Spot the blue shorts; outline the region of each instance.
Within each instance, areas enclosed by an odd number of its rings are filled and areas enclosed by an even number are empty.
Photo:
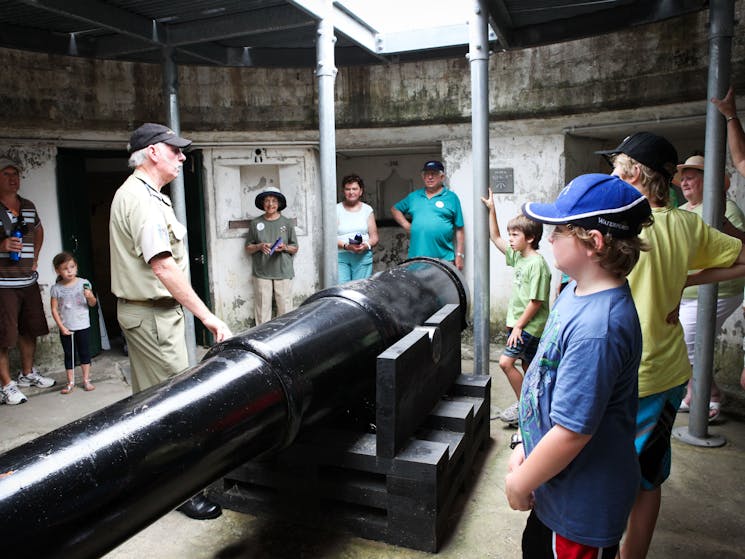
[[[520,358],[527,362],[531,362],[535,356],[540,341],[540,337],[535,337],[523,330],[522,333],[522,342],[518,341],[517,345],[512,347],[505,347],[502,354],[516,359]],[[507,334],[508,338],[512,331],[512,328],[507,328]]]
[[[660,486],[670,476],[671,448],[670,442],[671,432],[679,405],[687,391],[684,384],[660,393],[640,398],[637,415],[637,428],[635,444],[641,471],[641,488],[645,490],[651,490]]]

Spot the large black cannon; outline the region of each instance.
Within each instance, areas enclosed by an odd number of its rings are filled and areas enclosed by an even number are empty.
[[[321,291],[308,299],[296,310],[213,347],[201,363],[169,381],[121,401],[16,448],[0,456],[0,515],[3,530],[24,543],[17,556],[40,557],[95,557],[110,550],[246,460],[275,453],[291,444],[300,430],[348,406],[350,402],[374,398],[376,356],[444,306],[457,305],[462,330],[469,298],[461,275],[450,265],[432,259],[414,259],[372,278]]]

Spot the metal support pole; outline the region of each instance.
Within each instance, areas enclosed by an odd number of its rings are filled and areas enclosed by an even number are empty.
[[[730,65],[734,18],[734,2],[730,0],[714,0],[710,3],[709,68],[707,93],[707,115],[706,126],[703,213],[704,221],[721,230],[723,209],[723,183],[726,149],[726,128],[724,119],[713,104],[708,101],[713,97],[722,98],[726,93],[730,79]],[[673,434],[682,441],[695,446],[716,447],[725,444],[726,440],[720,436],[708,435],[708,420],[710,391],[712,382],[714,345],[716,335],[715,326],[717,303],[717,284],[700,286],[699,290],[697,316],[697,325],[692,383],[692,398],[688,428],[677,428]]]
[[[473,252],[471,260],[473,264],[474,284],[473,324],[474,338],[474,375],[489,375],[490,296],[489,289],[489,232],[488,223],[480,197],[487,193],[489,174],[489,110],[488,87],[488,60],[489,56],[487,11],[480,0],[472,0],[472,12],[469,19],[469,57],[471,78],[472,100],[473,207]]]
[[[166,125],[177,134],[181,134],[178,97],[178,73],[177,66],[173,58],[173,47],[164,47],[162,52],[163,76],[163,94],[166,112]],[[182,224],[186,225],[187,221],[186,213],[183,171],[171,183],[170,196],[172,201],[175,215]],[[184,308],[185,328],[185,335],[189,365],[193,366],[197,363],[196,354],[196,339],[194,327],[194,318],[192,313]],[[184,237],[184,245],[187,261],[187,277],[190,282],[190,270],[188,237]]]
[[[324,0],[324,16],[318,23],[317,58],[317,65],[319,117],[320,164],[323,229],[323,287],[328,288],[338,283],[338,272],[336,234],[336,160],[334,86],[337,70],[335,66],[334,50],[335,38],[332,18],[333,0]]]

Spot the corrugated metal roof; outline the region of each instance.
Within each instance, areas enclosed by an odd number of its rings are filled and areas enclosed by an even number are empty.
[[[52,53],[111,59],[161,62],[163,47],[173,47],[176,63],[236,66],[311,66],[315,64],[316,28],[325,2],[318,0],[97,0],[3,0],[0,12],[0,46]],[[495,50],[515,49],[575,39],[678,16],[706,8],[707,2],[700,0],[483,0],[489,12]],[[435,30],[418,45],[416,37],[385,37],[340,5],[334,4],[333,11],[337,37],[336,52],[337,65],[378,63],[394,56],[399,60],[459,56],[467,52],[467,33]],[[432,43],[432,38],[443,36],[443,44]]]

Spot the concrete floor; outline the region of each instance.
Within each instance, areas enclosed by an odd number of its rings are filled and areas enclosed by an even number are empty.
[[[742,394],[733,386],[729,406],[724,406],[722,423],[710,428],[710,433],[725,436],[728,444],[718,449],[693,447],[674,441],[673,475],[663,488],[663,506],[649,557],[657,559],[690,558],[745,558],[745,492],[741,489],[745,475],[745,418]],[[226,510],[218,520],[194,521],[176,512],[171,512],[106,555],[106,559],[123,559],[147,557],[162,559],[236,558],[271,559],[331,558],[356,559],[415,559],[433,557],[429,554],[337,533],[309,529],[293,524],[262,519]],[[503,494],[503,484],[509,450],[507,443],[512,431],[495,419],[491,424],[491,445],[478,459],[479,471],[475,473],[468,492],[463,494],[453,515],[451,533],[436,556],[446,559],[468,559],[477,558],[514,559],[520,557],[520,539],[527,513],[510,511]],[[88,393],[79,389],[64,397],[56,388],[48,391],[26,390],[29,402],[20,406],[0,406],[0,419],[3,429],[0,453],[129,395],[131,390],[125,381],[126,358],[113,351],[93,359],[92,376],[98,390]],[[496,363],[492,363],[493,389],[493,416],[512,401],[508,386]],[[689,415],[679,413],[677,425],[685,425]],[[470,372],[471,362],[464,361],[463,372]],[[53,375],[63,384],[63,373]]]

